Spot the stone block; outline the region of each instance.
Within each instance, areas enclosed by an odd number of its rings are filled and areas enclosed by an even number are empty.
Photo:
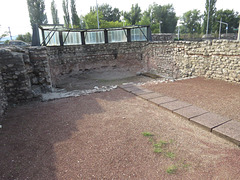
[[[141,95],[145,94],[154,93],[152,91],[145,89],[138,89],[140,90],[135,90],[129,91],[136,95]]]
[[[193,122],[201,126],[209,131],[212,131],[212,129],[229,121],[230,121],[230,118],[224,117],[214,113],[208,113],[189,119]]]
[[[174,111],[174,113],[175,113],[183,117],[188,119],[199,116],[208,112],[208,111],[205,110],[201,108],[194,106],[191,106],[187,107],[180,109]]]
[[[192,106],[192,105],[186,102],[181,101],[177,100],[177,101],[170,102],[160,105],[163,107],[171,111],[174,111],[185,107]]]
[[[161,97],[165,95],[163,95],[158,93],[153,92],[151,93],[139,95],[141,97],[147,100],[149,100],[155,98]]]
[[[178,100],[177,99],[166,96],[161,96],[163,97],[154,98],[149,100],[149,101],[158,105],[159,105],[170,102],[174,101]]]
[[[235,120],[230,120],[232,121],[229,121],[215,128],[213,128],[212,132],[217,135],[226,139],[238,145],[239,147],[240,145],[240,122]]]

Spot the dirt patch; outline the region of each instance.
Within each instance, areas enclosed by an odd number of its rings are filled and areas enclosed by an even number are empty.
[[[240,111],[239,113],[240,105],[240,84],[225,82],[225,81],[209,79],[199,77],[196,78],[178,81],[172,82],[153,84],[148,84],[144,85],[144,87],[153,91],[158,92],[189,103],[195,105],[204,109],[221,115],[233,119],[240,121]]]
[[[183,119],[150,103],[120,89],[116,89],[109,92],[97,93],[86,96],[68,98],[47,102],[37,102],[9,110],[1,130],[0,145],[1,143],[0,154],[1,158],[0,165],[0,173],[1,179],[119,179],[235,179],[239,179],[240,155],[240,149],[234,145],[195,126]],[[163,147],[164,153],[154,153],[153,142],[143,135],[142,132],[151,132],[154,136],[154,142],[159,143],[163,141],[169,142]],[[166,152],[173,152],[174,156],[170,153],[171,158],[166,156]]]

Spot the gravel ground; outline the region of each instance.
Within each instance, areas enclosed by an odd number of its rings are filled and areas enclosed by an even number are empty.
[[[202,108],[207,110],[211,112],[214,112],[223,116],[231,118],[240,121],[240,84],[225,82],[225,81],[209,79],[199,77],[196,78],[178,81],[173,82],[153,84],[154,83],[143,85],[144,87],[153,91],[161,93],[178,99],[184,101]]]
[[[73,97],[46,102],[36,102],[9,110],[0,133],[0,154],[1,158],[0,165],[0,179],[59,179],[172,179],[239,179],[240,169],[240,149],[234,145],[214,135],[195,126],[189,122],[175,115],[120,89],[78,97]],[[162,142],[161,153],[155,153],[153,143]],[[150,132],[155,135],[151,138],[142,136],[142,132]]]

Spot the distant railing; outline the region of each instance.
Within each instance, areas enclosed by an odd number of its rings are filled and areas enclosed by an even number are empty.
[[[33,45],[48,46],[56,46],[75,45],[96,44],[111,43],[122,42],[145,41],[151,41],[151,31],[149,26],[131,26],[118,28],[96,29],[87,29],[89,30],[76,29],[64,28],[63,25],[39,25],[37,32],[33,33],[36,37],[32,39],[39,39],[39,41]]]

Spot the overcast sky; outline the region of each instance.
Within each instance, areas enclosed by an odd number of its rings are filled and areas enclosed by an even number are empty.
[[[0,13],[0,34],[8,30],[9,26],[11,29],[12,35],[24,34],[27,32],[31,32],[30,22],[28,13],[27,4],[27,0],[0,0],[0,8],[1,6]],[[160,5],[173,4],[177,16],[182,16],[183,13],[189,10],[198,9],[203,13],[205,8],[205,4],[206,0],[97,0],[99,5],[105,3],[109,4],[113,7],[119,8],[119,10],[128,11],[131,9],[131,5],[138,3],[142,11],[146,10],[150,4],[156,3]],[[217,9],[234,9],[234,11],[240,12],[240,0],[217,0],[216,5]],[[76,0],[77,10],[79,15],[84,15],[89,12],[91,6],[96,6],[96,0]],[[55,0],[57,7],[59,13],[60,23],[63,23],[62,0]],[[50,9],[50,5],[52,0],[45,0],[46,10],[49,23],[52,23],[52,19]]]

